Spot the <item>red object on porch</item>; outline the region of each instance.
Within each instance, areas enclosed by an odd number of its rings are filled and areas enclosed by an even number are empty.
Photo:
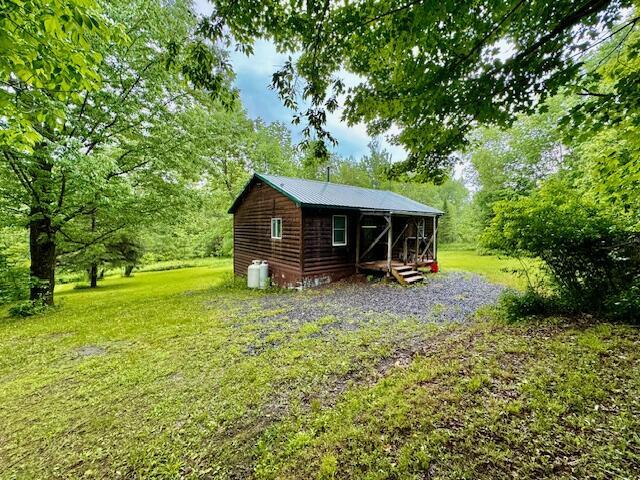
[[[431,262],[430,268],[432,273],[438,273],[439,269],[438,263],[437,262],[433,262],[432,264]]]

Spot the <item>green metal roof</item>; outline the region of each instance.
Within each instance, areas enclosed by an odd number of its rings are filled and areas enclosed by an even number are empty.
[[[442,211],[415,201],[393,192],[385,190],[378,190],[319,181],[255,173],[242,192],[236,199],[230,208],[228,213],[234,213],[254,180],[261,180],[286,196],[299,206],[305,207],[348,209],[415,215],[443,215]]]

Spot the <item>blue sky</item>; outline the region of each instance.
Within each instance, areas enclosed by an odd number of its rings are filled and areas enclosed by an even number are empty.
[[[284,107],[274,91],[268,88],[270,84],[272,73],[286,61],[288,55],[278,53],[271,42],[261,40],[256,42],[253,55],[249,57],[239,52],[231,52],[231,62],[236,73],[236,85],[239,90],[242,101],[250,117],[255,118],[259,117],[269,122],[279,121],[285,123],[292,132],[294,140],[298,141],[302,138],[300,132],[303,127],[290,124],[294,112]],[[350,126],[340,120],[340,111],[328,115],[327,128],[338,141],[338,145],[333,150],[345,157],[353,156],[357,158],[367,153],[367,144],[371,141],[371,137],[367,134],[365,126],[361,124]],[[401,147],[391,145],[382,137],[382,142],[391,153],[394,160],[401,160],[405,159],[405,153]],[[196,0],[195,5],[198,12],[205,15],[212,10],[207,0]],[[344,72],[343,76],[346,84],[357,82],[357,78]]]

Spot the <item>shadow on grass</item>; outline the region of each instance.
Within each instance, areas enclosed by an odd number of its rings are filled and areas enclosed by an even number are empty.
[[[127,288],[132,287],[127,281],[104,285],[99,285],[95,288],[91,288],[90,286],[82,284],[76,285],[71,289],[70,289],[57,293],[58,296],[66,296],[83,293],[94,293],[105,292]],[[133,281],[133,276],[129,278]]]
[[[48,306],[43,310],[37,313],[29,315],[12,315],[9,313],[10,307],[0,310],[0,326],[6,326],[28,321],[42,319],[51,313],[57,310],[61,307],[59,303],[52,306]]]

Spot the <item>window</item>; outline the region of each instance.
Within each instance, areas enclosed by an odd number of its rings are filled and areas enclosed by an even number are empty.
[[[271,221],[271,238],[274,239],[281,239],[282,237],[282,219],[280,218],[272,218]]]
[[[333,215],[332,242],[332,246],[343,246],[347,245],[347,234],[346,230],[347,226],[347,217],[344,215]]]

